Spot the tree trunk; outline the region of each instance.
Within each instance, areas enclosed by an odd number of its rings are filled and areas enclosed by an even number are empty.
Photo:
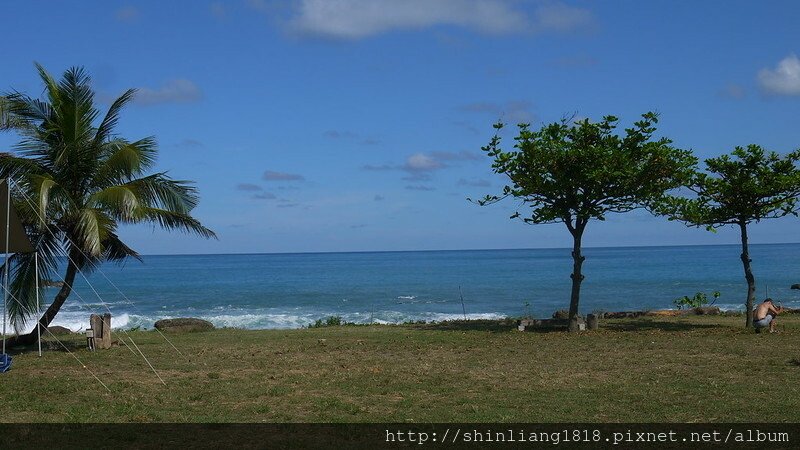
[[[748,286],[747,290],[746,307],[746,327],[753,327],[753,312],[756,288],[754,276],[752,272],[751,265],[752,261],[749,256],[747,230],[745,222],[740,222],[742,249],[741,258],[743,265],[745,277]]]
[[[570,228],[573,238],[573,249],[572,253],[573,263],[573,271],[571,275],[572,284],[569,313],[569,317],[570,323],[577,318],[579,305],[581,284],[584,278],[582,274],[582,265],[585,258],[581,254],[581,241],[585,225],[578,222],[574,228]]]
[[[63,284],[50,305],[38,321],[37,326],[42,328],[42,336],[46,336],[46,329],[55,317],[72,291],[72,287],[74,280],[79,268],[73,261],[78,260],[79,256],[76,251],[71,251]],[[10,346],[30,345],[36,342],[38,338],[37,330],[35,327],[33,331],[27,334],[15,336],[7,340],[7,345]]]

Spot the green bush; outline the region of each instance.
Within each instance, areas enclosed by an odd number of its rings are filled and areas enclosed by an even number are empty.
[[[317,328],[346,325],[340,316],[330,316],[325,319],[317,319],[313,324],[309,324],[308,328]]]
[[[685,296],[674,300],[673,302],[678,309],[681,310],[685,307],[689,309],[701,307],[710,304],[707,295],[703,292],[697,292],[693,297]],[[715,301],[711,302],[712,306],[721,295],[719,291],[714,291],[712,295]]]

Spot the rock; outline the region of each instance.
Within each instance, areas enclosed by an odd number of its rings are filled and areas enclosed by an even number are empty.
[[[61,326],[50,326],[46,328],[51,334],[55,335],[59,335],[72,334],[73,332],[69,329],[65,327]]]
[[[720,315],[721,313],[720,307],[712,306],[710,307],[701,307],[693,308],[692,311],[693,311],[695,315]]]
[[[561,310],[555,311],[552,316],[553,319],[568,319],[569,317],[569,311],[565,310]]]
[[[163,319],[155,322],[154,327],[160,331],[171,332],[190,332],[209,331],[214,329],[213,324],[205,320],[194,318],[177,318],[173,319]]]
[[[586,329],[586,323],[582,317],[579,316],[569,321],[568,329],[570,332],[585,331]]]
[[[791,285],[790,289],[799,290],[800,290],[800,283],[796,284]]]

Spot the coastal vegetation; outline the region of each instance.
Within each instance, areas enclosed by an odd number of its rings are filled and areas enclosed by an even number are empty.
[[[800,422],[800,387],[796,382],[800,368],[800,315],[781,316],[781,335],[753,334],[740,326],[741,316],[647,316],[615,320],[603,319],[600,330],[583,333],[543,332],[518,332],[511,321],[477,321],[416,325],[335,326],[294,330],[225,330],[169,335],[173,343],[186,357],[181,357],[153,331],[128,332],[166,382],[164,387],[141,359],[123,346],[96,352],[76,352],[82,362],[110,387],[110,394],[68,354],[55,345],[40,359],[34,351],[15,354],[15,368],[3,377],[3,390],[15,393],[4,397],[0,409],[4,421],[21,422],[588,422]],[[85,347],[85,339],[79,335],[58,336],[71,348]],[[774,390],[769,402],[752,401],[754,389]],[[767,347],[771,350],[754,353],[754,349]]]
[[[705,227],[711,231],[724,226],[736,226],[740,232],[742,252],[740,256],[743,266],[747,287],[745,311],[753,311],[756,292],[755,276],[752,269],[749,249],[748,226],[766,219],[780,218],[789,215],[798,216],[798,197],[800,193],[800,149],[782,156],[774,152],[768,152],[758,145],[735,148],[731,154],[705,160],[705,172],[695,171],[686,188],[693,193],[694,197],[674,197],[660,205],[661,211],[673,220],[680,220],[690,226]],[[746,326],[751,327],[753,323],[752,314],[746,314]]]
[[[138,258],[138,253],[119,238],[117,231],[120,225],[145,223],[165,229],[191,233],[212,239],[215,234],[190,214],[198,202],[198,194],[191,182],[173,179],[165,172],[149,173],[156,163],[157,147],[154,136],[131,141],[117,135],[116,129],[122,110],[134,97],[136,90],[130,89],[114,100],[103,116],[97,106],[89,75],[81,68],[69,68],[58,81],[37,63],[38,72],[45,89],[44,100],[14,91],[4,96],[0,109],[2,124],[20,135],[21,139],[12,152],[0,154],[0,178],[9,178],[14,181],[13,203],[38,254],[38,273],[40,278],[51,280],[57,275],[63,283],[50,304],[38,320],[39,326],[48,327],[70,294],[77,273],[90,271],[103,261],[121,262],[130,257]],[[26,322],[37,310],[36,271],[34,254],[17,253],[11,258],[9,316],[17,331],[22,331]],[[9,345],[30,343],[37,338],[35,331],[10,339]],[[65,274],[57,274],[61,254],[67,257]]]
[[[501,137],[497,133],[483,150],[493,159],[492,168],[495,173],[506,175],[510,183],[503,188],[502,195],[489,195],[476,202],[481,205],[493,204],[509,196],[521,201],[524,212],[517,210],[511,217],[520,219],[528,224],[563,223],[573,237],[572,256],[573,260],[572,285],[569,307],[569,315],[572,330],[577,330],[581,283],[585,277],[582,272],[582,265],[585,258],[581,253],[582,239],[586,227],[591,220],[604,220],[609,213],[624,213],[640,208],[654,208],[672,190],[685,185],[692,175],[696,159],[690,152],[671,146],[672,141],[664,137],[656,139],[654,135],[658,118],[656,114],[648,112],[621,136],[615,132],[618,122],[615,116],[607,116],[597,123],[586,119],[576,122],[566,119],[532,131],[529,124],[519,124],[514,150],[504,151],[501,147]],[[499,122],[494,127],[499,133],[505,125]]]

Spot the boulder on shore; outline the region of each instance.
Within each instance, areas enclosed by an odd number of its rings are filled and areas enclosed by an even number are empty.
[[[800,290],[800,283],[795,284],[791,285],[790,289]]]
[[[194,318],[176,318],[174,319],[163,319],[155,322],[154,327],[159,330],[166,332],[196,332],[213,330],[215,325],[205,320]]]
[[[698,307],[691,309],[695,315],[720,315],[721,311],[719,307],[713,306],[706,306],[704,307]]]
[[[48,332],[54,335],[58,335],[73,334],[72,330],[62,326],[51,326],[47,327]]]

